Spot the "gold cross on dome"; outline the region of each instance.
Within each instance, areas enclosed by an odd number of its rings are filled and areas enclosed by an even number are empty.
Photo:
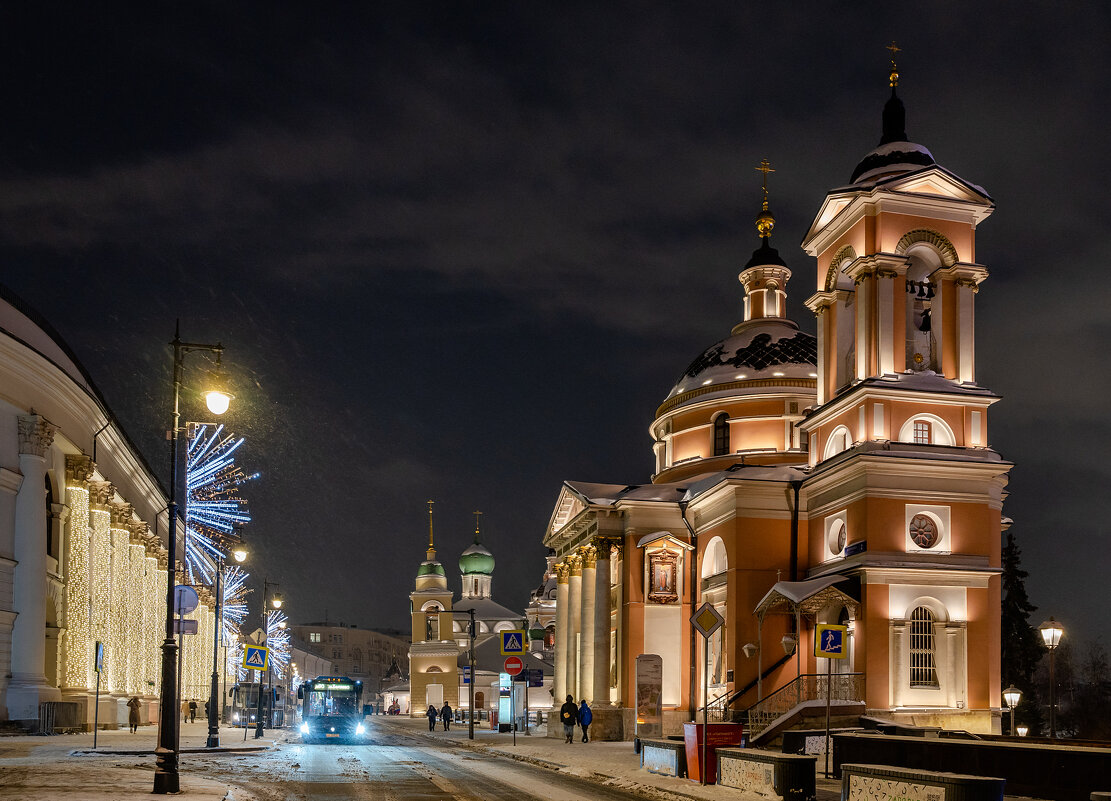
[[[885,49],[891,50],[891,70],[889,76],[889,85],[893,88],[898,86],[899,76],[895,59],[896,53],[901,52],[901,48],[898,48],[894,40]]]
[[[482,512],[477,510],[473,513],[475,516],[475,533],[478,534],[479,532],[479,518],[482,514]]]
[[[770,161],[765,157],[755,169],[763,173],[763,180],[764,208],[767,208],[768,197],[767,180],[768,173],[776,171],[770,166]]]

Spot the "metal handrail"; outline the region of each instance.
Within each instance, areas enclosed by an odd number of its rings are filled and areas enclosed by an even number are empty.
[[[863,694],[863,673],[845,674],[804,674],[766,696],[747,710],[747,726],[750,739],[758,736],[777,719],[804,702],[822,700],[828,698],[835,701],[860,701]]]

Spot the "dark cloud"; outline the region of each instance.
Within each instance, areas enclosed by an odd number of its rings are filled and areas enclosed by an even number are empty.
[[[494,588],[503,604],[521,606],[542,565],[540,538],[561,480],[646,481],[652,464],[647,424],[684,365],[738,321],[741,306],[736,274],[754,248],[760,158],[771,158],[775,243],[794,271],[789,303],[795,317],[813,329],[803,302],[816,286],[813,262],[796,247],[828,188],[845,185],[857,160],[876,143],[886,87],[886,41],[898,39],[909,133],[950,169],[990,191],[999,208],[979,229],[978,257],[993,273],[977,298],[979,379],[1005,397],[990,413],[991,443],[1016,464],[1005,509],[1025,550],[1034,603],[1092,637],[1106,633],[1093,592],[1101,566],[1103,406],[1110,387],[1101,357],[1108,347],[1104,169],[1109,68],[1102,53],[1111,15],[1102,5],[936,4],[911,10],[890,4],[745,6],[712,4],[377,4],[357,10],[277,4],[200,4],[174,13],[148,8],[119,13],[79,4],[5,10],[0,16],[10,46],[1,48],[0,243],[4,279],[64,332],[152,463],[162,466],[169,363],[165,345],[179,316],[188,337],[223,340],[241,388],[231,426],[249,439],[242,458],[264,474],[251,488],[258,574],[282,580],[294,619],[336,617],[378,624],[403,622],[413,569],[422,557],[425,499],[436,498],[441,555],[449,564],[470,539],[470,511],[481,507],[498,564]]]

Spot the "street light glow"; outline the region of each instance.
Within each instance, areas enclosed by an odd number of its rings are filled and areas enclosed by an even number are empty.
[[[1063,635],[1063,627],[1051,616],[1048,621],[1044,622],[1039,626],[1039,630],[1046,648],[1052,651],[1058,646]]]

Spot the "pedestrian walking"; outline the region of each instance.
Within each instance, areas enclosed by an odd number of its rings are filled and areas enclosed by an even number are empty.
[[[440,716],[442,720],[444,732],[449,730],[452,716],[452,709],[446,700],[440,712]]]
[[[136,733],[138,725],[140,724],[140,711],[141,703],[137,696],[133,696],[127,703],[128,711],[130,733]]]
[[[560,710],[560,719],[563,726],[563,732],[568,744],[573,743],[574,731],[575,727],[578,721],[578,709],[573,700],[573,696],[569,694],[566,698],[566,702],[562,706]]]
[[[189,716],[191,723],[195,722],[198,706],[195,700],[190,700],[188,704]]]
[[[426,715],[429,722],[429,730],[434,732],[438,713],[434,705],[429,705]]]
[[[585,699],[583,699],[578,710],[578,714],[579,724],[582,730],[582,742],[585,743],[589,742],[588,729],[592,721],[592,713]]]
[[[181,706],[182,722],[188,722],[189,706],[188,701],[183,701]]]

